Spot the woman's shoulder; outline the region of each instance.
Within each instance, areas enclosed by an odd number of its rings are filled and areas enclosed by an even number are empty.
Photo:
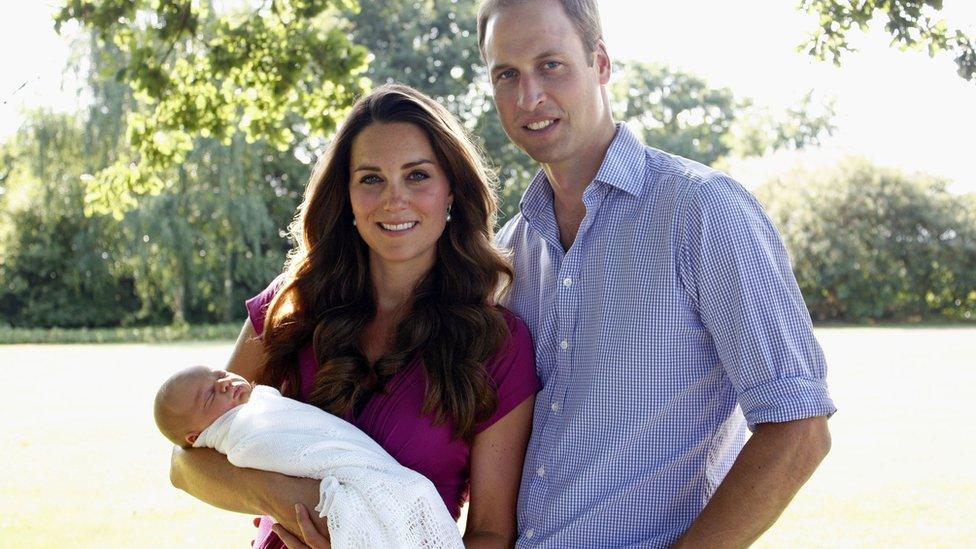
[[[502,306],[495,307],[502,314],[509,332],[509,336],[493,357],[486,365],[493,376],[505,375],[511,370],[525,369],[529,365],[534,374],[534,348],[531,333],[527,325],[517,314]]]
[[[259,293],[245,301],[245,306],[252,325],[258,335],[263,334],[265,322],[265,318],[268,306],[284,284],[286,280],[287,273],[281,273],[263,290]]]
[[[511,336],[510,340],[517,343],[522,340],[528,339],[531,345],[531,334],[527,325],[523,319],[514,312],[504,306],[496,305],[495,308],[500,311],[506,323],[509,333]]]

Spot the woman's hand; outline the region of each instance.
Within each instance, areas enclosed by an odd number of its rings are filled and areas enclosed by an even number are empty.
[[[301,537],[295,535],[280,524],[275,524],[272,529],[275,534],[282,540],[289,549],[331,549],[331,545],[327,536],[322,534],[319,528],[313,520],[305,506],[300,503],[295,505],[295,509],[299,531]]]

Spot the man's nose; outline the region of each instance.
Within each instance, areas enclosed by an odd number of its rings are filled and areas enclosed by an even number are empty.
[[[545,92],[537,79],[531,76],[524,76],[519,80],[518,95],[518,106],[520,110],[532,112],[545,100]]]

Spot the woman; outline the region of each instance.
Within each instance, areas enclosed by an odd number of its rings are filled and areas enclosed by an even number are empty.
[[[311,403],[348,420],[371,436],[402,464],[431,478],[455,519],[470,494],[465,543],[469,546],[511,546],[516,536],[515,505],[535,393],[540,386],[534,370],[531,339],[525,325],[511,313],[490,305],[495,288],[510,279],[511,269],[490,244],[495,202],[480,159],[457,120],[436,102],[407,86],[383,86],[357,102],[312,176],[292,232],[298,245],[290,254],[284,274],[246,304],[249,314],[227,369],[255,382],[281,387],[284,394]],[[213,450],[175,450],[171,475],[176,486],[213,505],[235,511],[273,516],[294,535],[300,533],[294,502],[315,505],[317,482],[234,467]],[[281,547],[281,542],[270,530],[272,521],[263,517],[254,547]]]

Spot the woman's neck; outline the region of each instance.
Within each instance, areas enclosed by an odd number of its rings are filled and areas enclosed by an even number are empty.
[[[370,257],[370,272],[374,295],[377,316],[397,313],[408,303],[414,290],[419,282],[430,270],[433,264],[401,263],[389,263]]]

